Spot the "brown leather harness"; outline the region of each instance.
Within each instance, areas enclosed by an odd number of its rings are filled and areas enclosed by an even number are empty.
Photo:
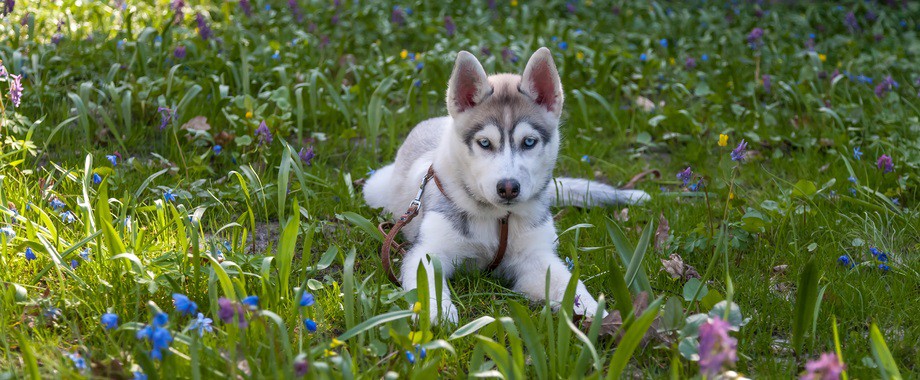
[[[396,284],[400,283],[398,278],[391,269],[390,256],[391,249],[395,249],[405,256],[405,243],[401,244],[396,243],[395,239],[400,230],[413,220],[418,214],[421,207],[421,202],[427,183],[433,179],[437,187],[442,194],[450,200],[445,191],[432,166],[430,166],[420,185],[419,190],[416,196],[410,204],[408,209],[403,215],[399,217],[395,223],[389,222],[383,222],[378,225],[378,230],[385,236],[383,244],[381,248],[381,257],[383,268],[390,280]],[[499,244],[494,257],[488,268],[491,271],[496,269],[500,264],[507,248],[508,236],[508,223],[510,212],[503,217],[498,219],[499,231]]]

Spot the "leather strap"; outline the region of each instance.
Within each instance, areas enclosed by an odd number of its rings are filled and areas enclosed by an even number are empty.
[[[432,166],[430,166],[420,185],[416,198],[410,203],[409,207],[405,213],[397,219],[396,223],[384,222],[379,224],[378,229],[384,237],[383,244],[381,248],[381,259],[383,268],[388,277],[393,283],[400,284],[399,279],[392,270],[390,258],[390,251],[394,249],[404,256],[405,252],[403,245],[395,242],[396,237],[401,229],[413,220],[418,214],[421,207],[421,200],[428,182],[433,179],[437,187],[442,194],[449,199],[440,181],[436,175]],[[488,270],[493,271],[500,265],[507,248],[508,235],[509,231],[508,223],[511,212],[498,220],[499,232],[499,245],[492,261],[489,265]]]

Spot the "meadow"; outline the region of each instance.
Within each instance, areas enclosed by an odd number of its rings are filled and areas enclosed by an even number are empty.
[[[920,377],[920,85],[920,3],[900,1],[782,4],[740,1],[643,2],[490,0],[469,2],[252,0],[60,1],[2,1],[0,11],[0,378],[532,378],[721,378],[896,379]],[[559,254],[612,314],[609,319],[572,318],[572,287],[559,312],[512,292],[508,284],[482,273],[460,273],[449,284],[461,318],[458,325],[427,323],[428,298],[390,283],[380,266],[377,224],[388,218],[363,203],[360,186],[369,173],[392,161],[402,139],[417,122],[446,114],[444,91],[458,50],[472,51],[489,72],[521,72],[531,52],[549,46],[560,71],[566,98],[558,174],[623,186],[637,173],[656,170],[635,185],[653,196],[647,204],[625,208],[555,209]]]

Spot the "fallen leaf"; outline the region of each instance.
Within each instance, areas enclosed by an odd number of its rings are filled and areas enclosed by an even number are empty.
[[[233,141],[236,136],[234,134],[224,131],[219,132],[214,138],[215,143],[222,146],[226,147],[229,143]]]
[[[207,122],[207,118],[203,116],[196,116],[188,121],[187,123],[183,124],[181,128],[186,130],[207,131],[211,129],[210,125]]]
[[[670,231],[669,222],[661,212],[659,219],[659,225],[656,231],[655,236],[655,249],[658,250],[667,249],[668,247],[667,241],[669,237],[669,229]]]
[[[614,216],[615,220],[623,222],[625,222],[629,220],[629,209],[627,208],[623,208],[619,213],[615,213]]]
[[[693,267],[684,263],[680,255],[676,254],[671,254],[668,259],[661,259],[664,270],[674,279],[679,279],[688,280],[692,278],[701,278],[701,277],[697,270]]]

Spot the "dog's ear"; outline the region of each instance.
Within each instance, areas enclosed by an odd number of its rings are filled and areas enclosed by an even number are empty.
[[[558,117],[561,113],[564,97],[561,83],[557,68],[554,62],[551,52],[545,47],[541,47],[532,56],[529,60],[524,70],[522,78],[521,91],[532,98],[536,103],[554,114]]]
[[[485,72],[481,64],[473,55],[466,51],[461,51],[458,55],[449,82],[447,97],[447,104],[448,110],[451,116],[456,116],[465,111],[481,103],[492,91]]]

